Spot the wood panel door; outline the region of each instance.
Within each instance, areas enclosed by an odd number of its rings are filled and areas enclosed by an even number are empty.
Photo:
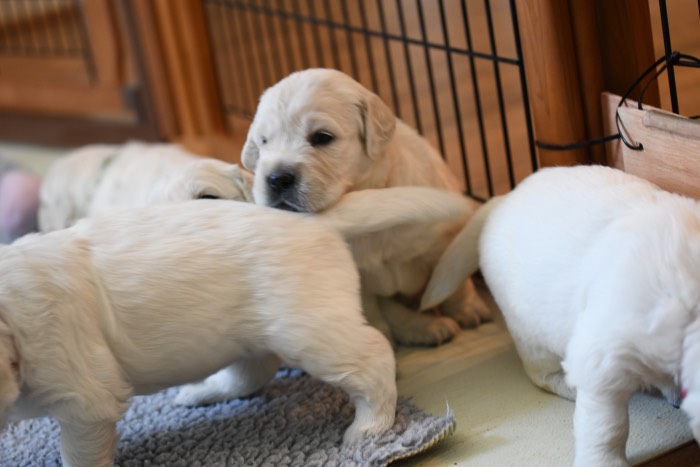
[[[167,118],[156,119],[153,98],[148,91],[141,50],[136,39],[131,9],[123,1],[103,0],[3,0],[0,4],[0,139],[60,145],[73,145],[94,142],[120,142],[130,138],[148,140],[161,139],[174,130]]]

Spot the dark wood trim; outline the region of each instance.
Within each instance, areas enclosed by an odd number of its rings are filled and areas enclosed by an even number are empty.
[[[145,123],[140,124],[136,123],[132,124],[116,123],[112,121],[63,117],[52,117],[29,115],[0,113],[0,139],[13,142],[27,142],[64,147],[76,146],[92,142],[113,143],[120,143],[133,139],[148,141],[156,141],[160,139],[158,133],[153,126]]]
[[[651,460],[638,465],[638,467],[675,467],[682,466],[687,467],[696,466],[700,466],[700,447],[695,441],[691,441],[671,451]]]

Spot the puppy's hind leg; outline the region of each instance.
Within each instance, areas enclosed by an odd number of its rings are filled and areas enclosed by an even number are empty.
[[[254,358],[248,358],[240,360],[199,382],[182,386],[175,399],[176,404],[191,406],[211,404],[226,400],[249,396],[260,389],[273,378],[280,365],[280,361],[278,357],[272,354],[265,354]]]
[[[59,419],[61,434],[61,445],[60,449],[63,465],[67,467],[105,467],[113,465],[113,461],[116,451],[117,440],[116,423],[111,421],[97,422],[86,422],[75,420],[68,421]]]
[[[397,396],[394,353],[387,339],[375,328],[359,320],[338,319],[340,315],[329,316],[322,329],[291,329],[288,334],[299,336],[312,332],[313,337],[307,340],[304,346],[300,346],[292,340],[281,340],[276,343],[285,348],[278,348],[283,359],[291,364],[299,366],[311,375],[342,389],[348,394],[355,407],[355,419],[345,433],[343,440],[345,445],[353,445],[367,437],[384,433],[394,424]]]
[[[569,386],[566,381],[566,376],[561,364],[561,357],[539,346],[527,345],[516,340],[516,345],[526,373],[531,380],[535,385],[560,397],[573,401],[576,397],[576,393],[575,389]]]

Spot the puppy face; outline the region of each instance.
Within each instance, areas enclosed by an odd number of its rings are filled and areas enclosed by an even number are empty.
[[[242,161],[245,167],[255,172],[253,191],[255,203],[288,210],[304,212],[319,212],[333,204],[347,191],[351,191],[361,178],[372,174],[372,167],[382,155],[393,136],[396,123],[395,116],[380,98],[346,75],[336,70],[311,69],[292,74],[266,91],[262,96],[242,153]]]

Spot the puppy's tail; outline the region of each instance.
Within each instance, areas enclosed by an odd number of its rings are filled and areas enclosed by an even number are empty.
[[[476,202],[460,194],[435,188],[411,186],[412,187],[396,187],[355,191],[344,195],[338,203],[320,214],[319,217],[341,232],[347,240],[358,236],[377,232],[402,225],[412,225],[450,221],[464,224],[477,208]]]
[[[463,229],[452,241],[448,247],[442,254],[433,272],[424,292],[421,301],[420,310],[426,310],[432,308],[446,300],[465,280],[479,269],[479,242],[480,236],[488,217],[491,212],[502,200],[504,196],[498,196],[491,199],[479,208]]]

